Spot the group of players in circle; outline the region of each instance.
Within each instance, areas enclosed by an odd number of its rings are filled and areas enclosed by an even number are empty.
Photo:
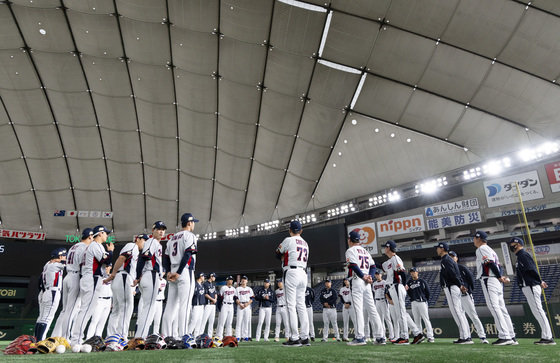
[[[70,248],[54,250],[41,275],[39,299],[40,314],[35,327],[36,340],[43,340],[62,300],[62,308],[51,335],[69,339],[72,345],[81,345],[86,338],[102,334],[107,320],[107,336],[116,335],[127,337],[134,306],[134,296],[137,285],[141,294],[134,337],[146,338],[152,325],[152,332],[163,336],[180,338],[188,334],[200,335],[207,327],[208,335],[220,338],[231,335],[235,305],[237,309],[235,336],[240,340],[251,340],[251,304],[255,298],[260,306],[256,339],[268,341],[272,308],[276,304],[275,341],[279,341],[282,321],[287,339],[282,345],[289,347],[308,346],[315,338],[312,304],[315,298],[313,289],[308,287],[307,264],[310,254],[309,244],[301,237],[302,225],[298,220],[290,222],[289,233],[275,251],[281,262],[283,277],[277,281],[277,289],[273,291],[268,279],[256,293],[247,285],[248,279],[243,276],[237,289],[233,285],[233,277],[229,276],[225,285],[218,291],[215,284],[215,274],[195,274],[197,254],[197,239],[193,231],[198,220],[190,212],[181,216],[181,229],[168,242],[164,252],[160,242],[167,228],[163,222],[157,220],[152,227],[152,238],[142,233],[121,249],[113,267],[113,243],[103,245],[110,231],[103,226],[84,229],[81,241]],[[348,235],[346,257],[348,277],[337,295],[328,279],[319,297],[323,310],[323,341],[327,341],[330,324],[334,329],[335,338],[340,341],[337,320],[336,303],[339,296],[343,302],[344,340],[348,341],[348,321],[353,320],[356,335],[347,345],[366,345],[371,333],[373,345],[386,345],[386,331],[392,344],[409,345],[409,327],[413,335],[412,344],[435,341],[428,314],[429,290],[414,268],[410,269],[411,278],[407,283],[405,267],[396,252],[396,242],[388,241],[382,246],[388,259],[382,265],[382,271],[378,270],[369,252],[361,247],[359,234],[353,231]],[[489,344],[475,309],[473,300],[474,278],[467,268],[457,264],[457,256],[446,243],[439,243],[436,248],[441,260],[440,284],[446,295],[450,310],[459,330],[459,337],[453,344],[473,344],[465,313],[471,318],[482,343]],[[502,274],[498,256],[486,243],[486,232],[478,231],[473,237],[476,253],[476,279],[480,280],[486,302],[496,324],[499,338],[492,345],[516,345],[515,332],[503,298],[503,284],[510,280]],[[524,249],[523,239],[513,238],[509,242],[511,250],[517,255],[517,279],[541,328],[542,339],[534,344],[553,345],[552,332],[541,304],[541,288],[548,287],[540,278],[532,258]],[[406,311],[405,299],[407,295],[411,298],[414,321]],[[216,306],[220,307],[217,329],[214,335]],[[166,285],[168,290],[165,310],[161,309]],[[426,335],[422,333],[422,319],[426,328]],[[382,272],[386,273],[386,280],[382,280]]]

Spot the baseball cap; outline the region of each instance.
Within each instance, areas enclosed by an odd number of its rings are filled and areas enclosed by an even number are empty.
[[[294,220],[290,222],[290,224],[289,229],[294,232],[298,232],[302,229],[302,225],[301,225],[300,221],[296,220]]]
[[[449,252],[448,254],[453,257],[458,257],[456,252],[454,251],[449,251]]]
[[[194,216],[190,213],[184,213],[181,217],[181,222],[186,224],[188,222],[193,222],[198,223],[199,221],[198,219],[194,218]]]
[[[264,283],[270,283],[270,281],[267,277],[267,279],[264,279]]]
[[[146,234],[140,234],[136,236],[138,237],[136,238],[142,238],[140,239],[148,240],[149,238],[150,237]]]
[[[241,280],[246,279],[244,280],[248,280],[248,277],[244,275],[241,277]]]
[[[449,251],[449,247],[447,243],[443,242],[438,243],[435,247],[437,248],[441,248],[445,251]]]
[[[233,280],[233,278],[231,275],[227,277],[226,280],[226,281],[229,280]]]
[[[384,247],[388,247],[392,249],[393,250],[395,250],[397,246],[395,242],[391,240],[387,241],[383,246]]]
[[[165,229],[166,231],[167,227],[164,222],[160,221],[157,221],[153,224],[152,229]]]
[[[343,277],[343,281],[349,281],[348,278],[345,277],[344,279]]]
[[[382,274],[380,270],[376,270],[374,274],[377,275],[377,274],[381,275]]]
[[[409,270],[409,272],[418,272],[418,271],[415,267],[411,267]]]
[[[487,233],[483,231],[477,231],[473,237],[477,237],[482,239],[482,240],[486,241],[488,236],[487,237]]]
[[[103,225],[99,225],[95,227],[94,227],[92,232],[94,237],[101,232],[106,232],[108,234],[112,233],[108,230]]]
[[[202,272],[200,272],[199,274],[198,272],[197,278],[203,277],[206,275]]]
[[[359,233],[355,231],[351,231],[349,234],[349,239],[353,242],[359,242],[360,238]]]
[[[276,278],[276,283],[283,282],[282,278],[278,278],[277,280]]]
[[[331,279],[325,279],[324,282],[332,282]]]
[[[517,237],[512,237],[514,238],[511,238],[509,242],[510,244],[513,243],[518,243],[522,246],[524,246],[524,242],[521,238]]]
[[[51,251],[51,258],[57,258],[61,256],[66,256],[67,254],[67,250],[64,248],[58,248]]]
[[[82,231],[82,235],[81,239],[83,240],[88,238],[88,237],[93,235],[93,229],[91,228],[86,228]]]
[[[212,272],[212,273],[209,274],[209,277],[213,277],[211,276],[216,277],[216,274]]]

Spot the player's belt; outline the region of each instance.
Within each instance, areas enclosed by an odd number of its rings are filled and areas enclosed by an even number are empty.
[[[163,301],[163,299],[158,299],[155,301]]]
[[[279,308],[284,307],[287,305],[279,305],[276,307],[281,307]]]
[[[303,267],[299,266],[289,266],[290,269],[295,269],[299,268],[304,269]]]
[[[79,271],[66,270],[68,271],[66,272],[73,273],[79,273]]]
[[[235,303],[231,302],[223,302],[223,304],[227,304],[232,305]]]
[[[381,300],[385,300],[385,298],[376,298],[374,299],[380,301]]]
[[[101,299],[111,299],[111,297],[98,297]]]

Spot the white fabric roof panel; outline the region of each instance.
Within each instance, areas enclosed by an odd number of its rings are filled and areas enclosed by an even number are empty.
[[[13,171],[0,179],[0,217],[5,227],[37,230],[40,223],[52,238],[101,222],[115,229],[117,238],[129,240],[132,234],[148,230],[155,219],[163,219],[173,229],[181,212],[190,211],[200,219],[199,233],[213,232],[285,217],[445,172],[560,136],[560,87],[550,81],[560,77],[559,7],[554,0],[536,0],[525,10],[526,4],[505,0],[486,1],[428,0],[413,3],[403,0],[305,1],[318,6],[312,10],[272,0],[64,0],[35,1],[19,0],[0,4],[0,99],[7,113],[0,117],[0,169]],[[53,217],[55,209],[114,211],[114,219]],[[322,56],[318,52],[328,12],[333,12]],[[353,110],[349,106],[360,81],[360,70],[368,74]],[[348,185],[348,173],[364,169],[363,179]],[[335,68],[337,64],[354,67],[353,73]]]

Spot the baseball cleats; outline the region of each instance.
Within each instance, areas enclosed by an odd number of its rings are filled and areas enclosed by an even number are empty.
[[[366,341],[362,338],[354,338],[352,341],[347,343],[347,345],[352,346],[357,346],[366,345]]]
[[[489,344],[489,341],[485,338],[480,338],[481,343],[484,344]]]
[[[491,344],[494,345],[499,346],[508,345],[513,345],[513,340],[509,339],[498,339]]]
[[[349,342],[349,339],[347,338],[343,338],[342,341],[345,342]]]
[[[309,346],[311,345],[308,338],[300,340],[301,345],[305,346]]]
[[[279,338],[274,338],[275,343],[276,342],[279,342]]]
[[[300,340],[292,340],[290,339],[286,342],[282,343],[283,346],[290,347],[301,347],[302,345]]]
[[[513,341],[512,345],[519,345],[519,343],[514,336],[511,340]]]
[[[311,337],[311,341],[315,342],[313,341],[315,341],[315,337]]]
[[[409,340],[407,339],[402,338],[398,338],[394,343],[393,341],[393,344],[398,345],[409,345]]]
[[[386,342],[384,338],[376,338],[376,340],[372,343],[375,345],[386,345]]]
[[[453,341],[453,344],[459,344],[463,345],[470,344],[474,344],[471,338],[466,338],[468,339],[460,339]]]
[[[341,342],[341,339],[340,338],[336,338],[336,339],[337,342]]]
[[[413,340],[412,344],[419,344],[426,339],[425,335],[421,333],[417,335],[416,335]]]
[[[552,339],[542,339],[533,343],[536,345],[556,345],[556,342]]]
[[[434,343],[435,341],[435,339],[433,338],[428,338],[427,342],[430,343]]]
[[[328,341],[324,338],[320,340],[322,341],[320,342],[326,342]]]

